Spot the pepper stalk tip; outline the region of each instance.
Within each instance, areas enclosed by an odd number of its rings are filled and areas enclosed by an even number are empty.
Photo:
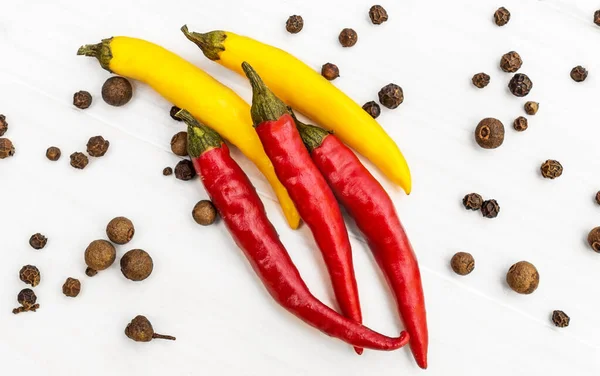
[[[219,54],[225,50],[223,43],[227,37],[226,33],[223,31],[215,31],[204,33],[190,32],[186,24],[184,24],[180,29],[186,37],[189,40],[195,44],[201,49],[205,56],[211,60],[215,61],[220,59]]]
[[[249,63],[243,61],[242,68],[250,82],[253,92],[253,96],[251,110],[251,114],[254,126],[256,126],[265,121],[276,121],[282,116],[289,113],[288,108],[265,84],[257,72],[253,69]]]
[[[213,148],[221,147],[223,141],[220,135],[216,131],[200,122],[190,113],[184,109],[180,109],[174,116],[184,121],[188,127],[188,153],[191,158],[196,158],[205,152]]]

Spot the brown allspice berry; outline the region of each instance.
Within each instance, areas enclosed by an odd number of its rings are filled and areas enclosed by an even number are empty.
[[[600,253],[600,226],[592,229],[589,233],[587,239],[589,245],[595,252]]]
[[[554,160],[547,160],[540,166],[541,173],[544,178],[553,179],[554,179],[561,176],[563,172],[563,166],[558,161]]]
[[[86,275],[91,276],[95,275],[99,271],[105,270],[113,264],[116,258],[116,251],[113,245],[109,241],[103,240],[96,240],[91,242],[85,251],[84,255],[86,264],[90,270],[86,270]]]
[[[513,123],[513,126],[515,130],[520,132],[525,131],[528,127],[528,121],[525,117],[521,116],[520,116],[516,118]]]
[[[81,282],[77,279],[69,277],[66,280],[62,287],[63,294],[68,297],[77,297],[79,294],[81,290]]]
[[[70,155],[70,162],[71,166],[77,169],[83,169],[88,165],[89,161],[88,157],[84,154],[80,152],[76,152]]]
[[[153,270],[153,261],[150,255],[146,251],[139,249],[133,249],[124,254],[121,259],[120,262],[121,271],[126,278],[133,281],[142,281],[149,277]]]
[[[21,268],[19,273],[19,277],[21,281],[32,286],[35,287],[40,284],[41,276],[40,272],[38,268],[32,265],[26,265]]]
[[[164,176],[169,176],[173,174],[173,169],[170,167],[165,167],[162,172]]]
[[[379,25],[387,21],[388,21],[388,14],[386,10],[380,5],[374,5],[370,8],[369,13],[369,19],[370,17],[372,23],[376,25]]]
[[[529,94],[529,93],[533,87],[533,84],[529,77],[525,74],[518,73],[513,76],[508,85],[510,92],[514,95],[518,97],[523,97]]]
[[[5,115],[0,114],[0,137],[1,137],[7,132],[8,128],[8,123],[6,120],[6,119]]]
[[[354,46],[357,42],[358,38],[356,31],[350,28],[344,28],[340,33],[338,39],[340,43],[343,47],[350,47]]]
[[[511,289],[516,292],[522,294],[531,294],[538,288],[539,282],[539,273],[534,265],[526,261],[520,261],[510,267],[507,273],[506,280]]]
[[[403,89],[399,86],[393,83],[390,83],[381,89],[378,94],[379,100],[382,105],[389,109],[394,109],[404,102],[404,98]]]
[[[539,108],[539,102],[529,101],[524,104],[524,108],[525,112],[529,115],[534,115],[538,112]]]
[[[51,161],[57,161],[61,156],[61,150],[57,147],[52,146],[47,149],[46,154],[47,159],[48,159]]]
[[[138,315],[128,324],[125,330],[125,333],[127,337],[137,342],[149,342],[154,339],[176,340],[176,338],[172,336],[168,335],[163,335],[155,333],[152,325],[148,319],[144,316]]]
[[[90,93],[86,91],[77,91],[73,96],[73,105],[78,108],[81,109],[85,109],[89,108],[92,102],[92,97]]]
[[[35,233],[37,234],[32,235],[29,240],[29,243],[31,247],[37,250],[43,249],[46,246],[48,238],[40,233]]]
[[[330,81],[334,80],[340,76],[339,72],[339,68],[335,64],[329,63],[327,63],[322,66],[321,73],[321,75],[325,78]]]
[[[463,204],[466,209],[475,211],[481,209],[481,208],[483,204],[483,200],[482,196],[476,193],[470,193],[466,195],[465,195],[463,199]]]
[[[483,88],[487,86],[490,82],[490,76],[483,72],[482,72],[475,74],[472,78],[472,84],[478,88]]]
[[[184,159],[177,163],[175,170],[175,175],[178,180],[188,181],[192,179],[196,176],[196,172],[194,168],[193,164],[190,160]]]
[[[176,115],[181,109],[180,108],[176,106],[172,106],[170,110],[170,117],[175,120],[178,121],[183,121],[176,116]]]
[[[600,10],[596,10],[594,13],[594,19],[593,17],[594,23],[598,26],[600,26]]]
[[[381,112],[381,109],[379,105],[374,101],[369,101],[362,106],[363,110],[365,110],[369,115],[375,119],[380,116]]]
[[[107,139],[106,141],[102,136],[95,136],[90,138],[87,144],[87,151],[90,156],[95,157],[100,157],[105,155],[109,147],[110,143]]]
[[[499,26],[503,26],[507,24],[509,22],[511,14],[510,13],[506,8],[502,7],[500,7],[495,11],[494,16],[494,20],[495,24]]]
[[[513,73],[517,71],[521,68],[523,62],[519,54],[514,51],[510,51],[502,56],[500,62],[500,67],[504,72]]]
[[[600,205],[600,191],[598,191],[595,196],[595,200],[598,205]]]
[[[217,217],[217,211],[212,202],[208,200],[201,200],[193,207],[192,215],[195,221],[199,224],[205,226],[210,225],[214,223]]]
[[[12,157],[15,153],[15,149],[13,143],[7,138],[0,138],[0,159],[3,159],[8,157]]]
[[[581,82],[585,81],[588,75],[588,73],[587,69],[581,66],[577,66],[572,69],[570,73],[570,77],[575,81],[577,82]]]
[[[112,219],[108,224],[106,228],[106,233],[109,239],[114,243],[121,245],[128,243],[131,240],[135,233],[135,229],[132,221],[125,217],[120,216]]]
[[[110,78],[106,80],[102,87],[102,97],[105,102],[110,105],[115,106],[123,106],[131,100],[133,93],[133,88],[130,82],[126,78],[118,76]]]
[[[37,297],[35,293],[32,289],[27,288],[20,291],[17,296],[17,301],[21,306],[12,310],[13,314],[18,314],[24,312],[35,312],[41,306],[37,302]]]
[[[470,253],[462,252],[458,252],[452,257],[451,262],[451,266],[454,272],[459,275],[464,276],[469,274],[473,271],[475,266],[475,262],[473,257]]]
[[[552,316],[552,321],[556,327],[562,328],[567,327],[569,326],[570,322],[570,318],[565,312],[558,310],[554,310]]]
[[[174,154],[180,156],[188,156],[187,143],[188,134],[184,131],[182,131],[175,134],[172,138],[170,142],[171,149]]]
[[[505,129],[503,124],[498,119],[492,118],[485,118],[480,121],[475,130],[475,140],[479,146],[485,149],[493,149],[497,148],[503,144],[505,133]]]
[[[482,205],[481,210],[482,215],[487,218],[492,219],[497,217],[499,213],[500,209],[500,207],[497,201],[493,199],[489,199],[491,200],[485,200]]]
[[[303,20],[302,16],[298,15],[291,15],[286,22],[286,29],[289,33],[296,34],[300,32],[303,28],[304,23]]]

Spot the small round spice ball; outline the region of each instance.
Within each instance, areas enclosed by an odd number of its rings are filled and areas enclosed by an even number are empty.
[[[81,109],[85,109],[89,108],[92,102],[92,97],[90,93],[86,91],[79,91],[74,94],[73,99],[73,105],[78,108]]]
[[[325,78],[330,81],[334,80],[340,76],[339,73],[339,69],[335,64],[329,63],[327,63],[322,66],[321,75]]]
[[[483,202],[481,209],[482,215],[487,218],[492,219],[497,217],[499,213],[500,209],[500,207],[496,200],[492,199]]]
[[[133,281],[141,281],[149,277],[153,270],[153,261],[150,255],[142,249],[133,249],[124,254],[120,261],[121,271],[126,278]]]
[[[509,83],[508,87],[512,94],[518,97],[523,97],[529,94],[533,86],[533,83],[527,75],[518,73],[513,76]]]
[[[497,148],[502,145],[503,141],[504,141],[505,131],[504,125],[497,119],[493,118],[485,118],[480,121],[476,128],[475,133],[475,140],[479,146],[485,149],[493,149]]]
[[[475,211],[481,209],[481,208],[483,204],[483,200],[482,196],[476,193],[472,193],[465,195],[463,199],[463,204],[466,209]]]
[[[12,157],[15,153],[15,149],[13,143],[7,138],[0,138],[0,159],[3,159],[8,157]]]
[[[169,176],[173,174],[173,169],[170,167],[165,167],[163,170],[163,175],[165,176]]]
[[[67,296],[68,297],[77,297],[79,294],[81,290],[81,285],[80,280],[69,277],[64,283],[62,288],[63,294]]]
[[[570,77],[575,81],[577,82],[581,82],[585,81],[588,75],[588,70],[581,66],[577,66],[572,69],[570,73]]]
[[[470,253],[462,252],[458,252],[452,257],[451,262],[451,266],[454,272],[459,275],[464,276],[470,274],[473,270],[475,266],[475,262],[473,257]]]
[[[599,26],[600,26],[600,10],[596,10],[598,11],[595,11],[594,16],[594,23]]]
[[[37,234],[32,235],[29,240],[29,243],[31,247],[37,250],[42,249],[46,246],[47,242],[48,239],[43,235],[39,233],[35,233]]]
[[[188,134],[184,131],[182,131],[175,134],[172,138],[170,142],[171,149],[174,154],[180,156],[188,156],[187,143]]]
[[[135,233],[135,229],[132,221],[125,217],[116,217],[111,220],[108,224],[106,228],[106,232],[108,237],[113,243],[121,245],[128,243],[131,240]]]
[[[593,250],[598,253],[600,253],[600,226],[596,227],[589,232],[587,239],[588,243]]]
[[[537,102],[529,101],[525,103],[524,108],[525,112],[529,115],[535,115],[538,111],[539,107],[539,103]]]
[[[213,224],[216,221],[217,213],[216,209],[210,200],[201,200],[193,207],[192,215],[195,221],[199,224],[205,226]]]
[[[34,291],[28,288],[21,290],[17,296],[17,301],[22,306],[12,310],[13,314],[18,314],[23,312],[27,312],[31,311],[34,312],[40,307],[37,303],[37,297]]]
[[[510,13],[506,8],[502,7],[501,7],[495,11],[494,16],[494,20],[497,26],[503,26],[505,25],[509,22],[510,18]]]
[[[26,265],[21,268],[19,273],[19,277],[21,281],[32,286],[35,287],[40,284],[41,276],[40,272],[38,268],[32,265]]]
[[[386,10],[380,5],[374,5],[370,8],[369,12],[369,16],[373,24],[378,25],[379,25],[388,20],[388,15]]]
[[[483,88],[487,86],[490,82],[490,76],[485,73],[481,72],[476,74],[472,77],[472,84],[478,88]]]
[[[61,156],[61,150],[57,147],[52,146],[47,149],[46,154],[47,159],[48,159],[51,161],[57,161]]]
[[[78,169],[83,169],[88,165],[89,161],[88,157],[84,154],[80,152],[76,152],[70,155],[70,165],[75,168]]]
[[[296,34],[300,32],[303,28],[304,23],[303,22],[303,18],[299,15],[291,15],[286,22],[286,29],[289,33]]]
[[[131,84],[126,78],[118,76],[108,78],[102,87],[102,97],[105,102],[110,105],[115,106],[122,106],[129,102],[132,97],[133,93],[133,89]]]
[[[361,107],[370,115],[375,119],[380,116],[381,112],[381,108],[375,101],[371,101],[366,103]]]
[[[350,47],[354,46],[357,42],[358,38],[357,32],[350,28],[344,28],[339,35],[339,40],[340,44],[344,47]]]
[[[570,322],[570,318],[565,312],[558,310],[554,310],[552,316],[552,321],[556,327],[562,328],[567,327],[568,327]]]
[[[554,179],[561,176],[563,172],[563,166],[558,161],[554,160],[547,160],[540,166],[541,173],[544,178],[553,179]]]
[[[520,132],[525,131],[528,127],[528,121],[525,117],[521,116],[520,116],[514,120],[513,125],[513,126],[515,130]]]
[[[116,258],[116,251],[113,245],[109,242],[105,240],[96,240],[91,242],[85,251],[85,255],[84,255],[87,266],[95,272],[105,270],[113,264]],[[88,276],[94,275],[97,273],[85,271]]]
[[[176,106],[172,106],[170,110],[170,117],[175,120],[178,121],[182,121],[182,119],[180,119],[175,115],[181,110],[180,108]]]
[[[159,339],[176,340],[176,338],[172,336],[163,335],[155,333],[152,325],[148,319],[144,316],[138,315],[128,324],[125,330],[125,333],[127,337],[137,342],[149,342],[153,339]]]
[[[404,98],[403,91],[401,87],[393,83],[390,83],[382,88],[379,92],[378,95],[380,103],[387,108],[391,109],[395,109],[403,102]]]
[[[8,129],[8,122],[6,122],[6,118],[5,115],[0,114],[0,137],[1,137],[5,134]]]
[[[521,261],[511,266],[507,273],[506,280],[511,289],[520,294],[531,294],[536,290],[539,284],[539,274],[534,265],[526,261]]]
[[[95,157],[99,157],[104,156],[108,149],[110,144],[108,140],[106,140],[101,136],[95,136],[90,138],[87,144],[87,151],[90,156]]]
[[[599,190],[596,194],[595,199],[597,204],[600,205],[600,192]]]
[[[178,180],[188,181],[192,179],[196,176],[196,172],[194,168],[193,164],[190,160],[184,159],[177,163],[175,170],[175,175]]]
[[[519,54],[514,51],[510,51],[502,56],[500,63],[501,68],[504,72],[513,73],[517,71],[521,68],[522,64],[522,60]]]

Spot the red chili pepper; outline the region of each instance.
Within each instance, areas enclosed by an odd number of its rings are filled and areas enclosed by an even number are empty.
[[[397,349],[408,343],[409,334],[403,331],[398,338],[391,338],[373,331],[362,325],[344,317],[328,307],[311,294],[280,240],[274,227],[268,219],[263,205],[247,176],[229,154],[229,149],[215,131],[199,123],[186,110],[182,110],[176,115],[188,124],[188,151],[197,172],[200,176],[207,192],[236,243],[242,250],[272,297],[284,308],[308,324],[331,336],[355,346],[386,351]]]
[[[286,106],[269,90],[255,71],[245,62],[242,66],[252,85],[253,97],[251,112],[256,131],[269,158],[272,162],[277,176],[288,192],[301,218],[309,227],[322,254],[329,273],[336,298],[343,314],[357,322],[362,324],[362,317],[352,258],[352,252],[347,231],[339,205],[327,183],[311,159],[305,147]],[[358,354],[362,354],[362,349],[355,349]]]
[[[353,152],[336,137],[322,129],[302,123],[296,119],[298,129],[306,146],[310,152],[312,159],[325,178],[338,199],[354,220],[366,239],[380,267],[383,271],[395,295],[399,311],[411,338],[411,349],[418,365],[423,369],[427,368],[428,333],[424,299],[420,273],[416,257],[390,198],[381,185],[362,164]]]

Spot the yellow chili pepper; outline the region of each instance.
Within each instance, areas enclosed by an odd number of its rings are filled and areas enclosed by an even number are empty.
[[[402,187],[408,194],[411,190],[411,180],[410,171],[405,159],[398,147],[381,126],[355,102],[314,70],[301,61],[285,51],[262,43],[247,37],[224,31],[215,31],[203,34],[189,31],[186,25],[181,28],[188,39],[196,44],[208,58],[242,75],[242,63],[247,62],[257,71],[272,91],[285,102],[324,127],[334,131],[343,141],[370,160],[394,182]]]
[[[213,128],[226,139],[240,149],[259,169],[266,177],[276,193],[290,227],[297,228],[300,222],[300,217],[286,190],[277,178],[273,166],[264,151],[261,143],[252,125],[249,105],[233,91],[197,67],[175,54],[155,44],[139,39],[127,37],[114,37],[97,44],[82,46],[77,54],[96,57],[102,67],[110,72],[141,81],[149,85],[173,104],[192,113],[194,117]]]

